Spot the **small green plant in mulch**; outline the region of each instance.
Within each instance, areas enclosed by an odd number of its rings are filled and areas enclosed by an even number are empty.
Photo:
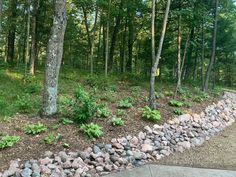
[[[133,98],[129,97],[127,97],[119,101],[118,106],[118,108],[124,109],[129,108],[131,108],[133,105],[132,106]]]
[[[169,105],[175,107],[181,107],[185,104],[182,102],[178,101],[174,99],[173,99],[169,101]]]
[[[160,111],[156,110],[152,110],[150,107],[146,106],[142,109],[142,118],[145,120],[156,122],[160,121],[161,117]]]
[[[64,142],[63,147],[67,149],[70,148],[70,144],[66,143],[65,144]]]
[[[39,122],[36,124],[30,124],[30,123],[26,125],[25,125],[23,129],[26,134],[30,134],[35,135],[40,133],[46,131],[46,129],[47,129],[45,125]]]
[[[60,140],[62,139],[62,135],[60,134],[55,135],[54,133],[49,133],[49,134],[42,139],[42,140],[45,144],[49,144],[50,145],[55,144]]]
[[[119,116],[125,116],[127,114],[125,110],[119,109],[118,108],[116,115]]]
[[[93,138],[97,138],[101,137],[103,133],[102,129],[103,128],[98,125],[98,124],[91,123],[89,124],[84,124],[80,127],[81,129],[87,137],[92,139]]]
[[[105,118],[109,117],[110,113],[109,109],[106,105],[102,104],[103,105],[99,105],[97,109],[97,117],[101,118]]]
[[[5,136],[0,137],[0,149],[4,149],[10,147],[11,147],[17,142],[21,139],[20,138],[19,136],[3,135]]]
[[[121,118],[113,117],[111,121],[112,126],[120,126],[124,125],[124,122]]]
[[[182,115],[183,113],[183,111],[179,108],[177,108],[173,110],[173,113],[176,115]]]

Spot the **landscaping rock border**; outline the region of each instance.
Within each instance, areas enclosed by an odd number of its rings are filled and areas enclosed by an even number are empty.
[[[192,147],[199,146],[226,127],[231,125],[236,119],[236,93],[225,92],[222,99],[218,103],[209,106],[200,114],[185,114],[173,119],[162,125],[154,125],[152,128],[147,126],[136,136],[128,136],[111,140],[111,144],[97,144],[82,151],[78,152],[71,152],[67,153],[63,151],[56,154],[49,152],[45,152],[44,158],[26,161],[21,167],[18,160],[11,161],[9,169],[0,174],[0,177],[8,177],[12,176],[23,177],[38,177],[42,176],[59,177],[94,177],[125,169],[130,169],[137,166],[143,165],[146,163],[158,160],[175,152],[181,152]]]

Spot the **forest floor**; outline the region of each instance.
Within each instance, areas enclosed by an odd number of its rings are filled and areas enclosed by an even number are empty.
[[[112,78],[107,85],[103,87],[105,82],[99,77],[94,79],[80,73],[74,72],[62,72],[60,79],[59,90],[59,99],[68,96],[73,96],[74,91],[79,83],[90,93],[94,95],[98,104],[106,103],[111,115],[107,118],[99,118],[93,117],[90,122],[96,123],[103,127],[103,136],[96,140],[88,139],[79,128],[76,124],[65,124],[59,123],[60,115],[56,118],[52,119],[41,119],[38,115],[41,101],[42,79],[42,73],[37,73],[36,82],[24,78],[22,72],[5,70],[0,70],[1,77],[0,79],[1,83],[6,83],[0,85],[0,131],[0,136],[7,134],[20,136],[20,141],[12,147],[0,150],[0,171],[7,168],[11,160],[18,159],[25,160],[38,158],[44,154],[44,152],[49,150],[54,152],[58,152],[62,150],[74,151],[81,150],[96,143],[108,143],[113,138],[122,137],[126,135],[133,135],[137,133],[147,125],[151,125],[155,124],[143,120],[141,114],[141,109],[148,104],[148,89],[147,85],[148,81],[144,82],[140,85],[141,81],[136,78],[130,80],[128,76]],[[184,86],[185,89],[178,100],[184,102],[188,102],[188,106],[181,107],[182,113],[200,113],[207,106],[218,100],[218,96],[209,95],[209,96],[204,95],[192,85]],[[174,108],[168,104],[173,97],[174,85],[169,83],[161,83],[157,90],[158,103],[161,116],[161,121],[157,124],[162,124],[176,115],[173,112]],[[118,102],[126,97],[132,97],[133,100],[132,107],[128,109],[124,109],[125,114],[120,116],[124,122],[124,126],[115,127],[111,125],[111,118],[117,115],[118,108],[117,107]],[[37,135],[28,135],[24,133],[23,128],[27,123],[36,123],[40,122],[47,126],[47,131]],[[45,144],[42,139],[51,133],[63,135],[61,140],[52,145]],[[97,90],[90,86],[95,84],[98,88]],[[64,144],[68,144],[66,149]],[[100,79],[98,83],[96,79]]]

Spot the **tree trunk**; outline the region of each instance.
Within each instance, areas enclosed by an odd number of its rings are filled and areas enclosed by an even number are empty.
[[[202,89],[206,92],[208,91],[209,85],[209,80],[213,66],[215,60],[216,52],[216,45],[217,29],[218,13],[218,8],[219,0],[215,0],[215,5],[214,22],[213,36],[212,45],[212,50],[210,62],[208,66],[206,76],[204,85],[204,89]]]
[[[110,72],[111,70],[112,72],[113,66],[113,60],[115,48],[117,36],[120,26],[121,16],[121,12],[123,5],[122,6],[122,1],[121,1],[119,9],[119,13],[117,17],[116,16],[116,20],[114,30],[112,36],[110,50],[110,58],[108,64]]]
[[[204,90],[204,66],[205,52],[205,41],[204,26],[204,17],[202,20],[201,39],[202,37],[201,41],[202,39],[201,57],[201,78],[202,90]]]
[[[64,37],[66,26],[67,21],[66,16],[66,0],[55,0],[55,10],[52,29],[48,44],[46,60],[45,67],[45,78],[44,83],[43,102],[42,115],[45,117],[49,117],[55,115],[57,112],[57,100],[58,84],[58,80],[61,63],[62,59],[63,51],[63,47]]]
[[[164,19],[162,29],[161,37],[159,43],[157,54],[155,60],[155,61],[152,66],[151,72],[150,83],[150,87],[149,104],[150,108],[155,109],[156,109],[157,104],[156,106],[155,91],[155,75],[157,68],[159,64],[160,56],[161,56],[162,48],[165,36],[167,23],[168,19],[169,12],[170,8],[171,0],[168,0],[167,3]]]
[[[30,57],[29,50],[30,46],[29,48],[30,42],[29,40],[30,36],[30,16],[31,16],[30,12],[30,8],[31,4],[30,0],[28,0],[27,3],[27,26],[26,41],[26,53],[25,60],[26,58],[25,63],[25,74],[27,73],[28,65]]]
[[[9,17],[10,27],[8,32],[8,36],[7,39],[8,37],[7,52],[7,61],[9,64],[13,64],[14,56],[14,51],[15,39],[16,23],[16,7],[17,3],[16,0],[11,0],[10,3],[10,13]]]
[[[182,40],[181,31],[181,14],[179,14],[178,17],[178,30],[177,45],[177,53],[178,51],[177,58],[177,84],[175,92],[174,98],[176,98],[179,88],[180,90],[181,84],[181,44]],[[181,0],[179,0],[179,13],[181,13]]]
[[[108,65],[109,51],[109,36],[110,22],[109,24],[110,18],[110,12],[111,0],[109,0],[108,9],[108,17],[107,22],[106,37],[106,43],[105,58],[105,77],[107,77],[108,71]]]
[[[0,36],[2,33],[2,18],[3,20],[2,15],[3,1],[4,0],[0,0]]]
[[[37,24],[36,22],[38,10],[39,4],[39,0],[35,0],[33,3],[33,7],[32,22],[32,30],[31,34],[32,38],[31,45],[31,49],[30,66],[30,74],[33,75],[35,74],[35,63],[36,59],[37,45],[36,34],[37,28]]]

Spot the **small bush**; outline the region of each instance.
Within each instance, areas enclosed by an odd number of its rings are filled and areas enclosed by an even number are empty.
[[[74,120],[78,123],[84,123],[88,122],[88,121],[96,112],[96,104],[93,97],[88,94],[80,85],[76,90],[75,94],[75,98],[77,98],[72,102],[70,104]]]
[[[169,103],[170,106],[178,107],[182,107],[184,105],[183,102],[178,101],[173,99],[174,100],[170,100]]]
[[[102,106],[98,107],[97,112],[97,117],[104,118],[105,118],[109,117],[110,113],[110,112],[107,106],[105,105],[100,105]]]
[[[119,109],[117,111],[117,116],[122,116],[126,115],[126,114],[125,110]]]
[[[48,145],[56,144],[62,137],[61,133],[60,135],[59,133],[56,137],[56,135],[52,133],[49,133],[47,136],[42,139],[45,144],[50,144]]]
[[[142,117],[143,119],[151,121],[156,122],[160,121],[161,118],[160,111],[156,110],[152,110],[150,107],[146,106],[142,109],[143,113],[142,111]]]
[[[127,97],[121,100],[120,101],[118,104],[118,108],[131,108],[132,107],[132,103],[133,99],[131,97]]]
[[[177,108],[173,110],[173,113],[177,115],[182,115],[183,113],[183,111],[179,108]]]
[[[14,144],[20,140],[20,137],[18,136],[4,135],[6,136],[1,137],[0,142],[0,149],[4,149],[8,147],[12,147]]]
[[[46,129],[46,126],[39,122],[40,123],[34,124],[27,124],[23,129],[26,134],[31,134],[35,135],[40,133],[46,131],[47,127]]]
[[[124,125],[124,121],[120,118],[113,117],[111,123],[113,126],[120,126]]]
[[[88,124],[83,124],[81,127],[82,131],[83,129],[84,134],[88,136],[88,138],[98,138],[103,135],[102,127],[99,126],[99,125],[92,123]]]

